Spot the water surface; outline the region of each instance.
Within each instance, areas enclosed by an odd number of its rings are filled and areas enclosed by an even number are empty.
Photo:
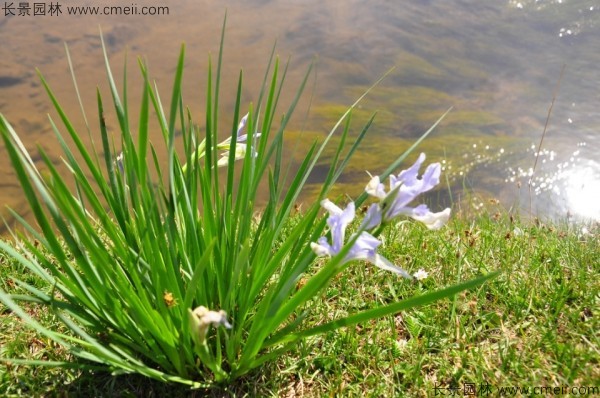
[[[316,80],[308,119],[303,123],[311,92],[307,96],[288,135],[292,140],[302,135],[301,143],[322,138],[342,113],[366,88],[392,66],[396,68],[356,111],[354,131],[377,109],[377,119],[363,148],[343,178],[338,190],[352,197],[360,193],[367,179],[366,171],[376,174],[401,153],[449,107],[454,109],[422,147],[431,161],[443,161],[447,185],[436,197],[445,202],[451,200],[459,211],[491,210],[498,205],[552,218],[577,217],[600,220],[600,53],[596,49],[600,32],[600,5],[597,1],[571,0],[481,2],[475,0],[400,2],[378,0],[228,1],[222,2],[182,0],[175,4],[138,1],[137,6],[169,6],[169,16],[95,16],[71,15],[18,17],[0,15],[0,111],[8,118],[31,150],[40,145],[59,161],[60,152],[46,115],[56,117],[34,71],[39,67],[83,136],[86,132],[68,69],[63,43],[68,44],[92,132],[97,135],[96,86],[109,102],[99,37],[101,26],[118,81],[125,58],[129,59],[130,102],[135,110],[141,93],[135,58],[143,55],[164,98],[168,97],[180,43],[186,42],[187,54],[184,99],[197,120],[203,120],[207,55],[218,53],[220,28],[227,8],[227,25],[222,109],[225,118],[231,113],[239,69],[244,70],[243,102],[255,101],[271,49],[277,39],[277,52],[283,60],[291,59],[283,102],[289,101],[309,64],[316,60]],[[3,147],[0,151],[0,203],[27,215],[27,207]],[[538,146],[563,65],[565,69],[539,155]],[[100,4],[82,0],[79,5],[123,5],[115,0],[107,0]],[[109,113],[108,124],[116,132],[117,122]]]

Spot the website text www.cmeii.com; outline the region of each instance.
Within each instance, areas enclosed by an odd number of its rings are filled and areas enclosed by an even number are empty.
[[[122,15],[144,15],[156,16],[169,15],[170,10],[168,6],[141,6],[135,3],[122,6],[68,6],[58,2],[32,2],[10,1],[2,3],[2,11],[5,17],[49,16],[72,15],[101,15],[105,16]]]
[[[513,386],[509,387],[507,386],[495,387],[487,383],[478,384],[465,382],[461,387],[457,385],[448,387],[436,384],[433,395],[437,397],[450,396],[475,396],[479,397],[504,396],[594,396],[600,396],[600,387],[596,386],[590,387],[580,386],[582,387],[560,386],[539,386],[531,387]]]

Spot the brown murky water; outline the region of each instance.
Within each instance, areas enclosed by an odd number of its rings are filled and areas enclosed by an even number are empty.
[[[397,67],[356,112],[356,128],[376,109],[379,113],[368,140],[342,180],[339,190],[355,196],[365,186],[365,169],[376,175],[451,105],[454,109],[422,147],[431,161],[443,161],[454,204],[479,209],[489,206],[488,198],[499,198],[502,206],[529,208],[529,181],[549,105],[563,64],[567,65],[532,182],[531,196],[534,214],[560,218],[570,214],[600,220],[600,54],[597,50],[597,39],[600,35],[600,2],[568,0],[483,2],[472,0],[449,2],[419,2],[314,0],[292,1],[210,1],[182,0],[177,2],[137,1],[134,6],[169,6],[169,15],[68,15],[67,6],[123,6],[122,2],[106,0],[97,1],[61,1],[62,14],[50,16],[5,16],[6,9],[0,11],[0,109],[31,149],[39,145],[58,159],[60,152],[46,115],[55,115],[34,70],[38,67],[83,135],[87,135],[69,72],[63,43],[68,43],[86,113],[93,131],[97,131],[96,86],[109,102],[98,27],[102,28],[118,82],[126,55],[129,61],[130,105],[137,110],[140,81],[135,58],[143,55],[164,98],[168,97],[180,44],[185,41],[187,52],[184,99],[197,120],[203,120],[207,54],[218,52],[220,30],[226,8],[228,13],[221,106],[225,116],[231,112],[239,70],[244,70],[243,102],[255,101],[272,46],[277,39],[277,52],[283,60],[292,57],[285,92],[289,100],[310,63],[316,59],[317,69],[313,100],[306,125],[302,123],[311,93],[307,92],[295,125],[304,127],[306,138],[322,137],[346,107],[391,66]],[[0,194],[1,214],[7,218],[6,205],[26,215],[27,208],[4,148],[0,146]],[[116,120],[108,115],[109,126],[116,130]]]

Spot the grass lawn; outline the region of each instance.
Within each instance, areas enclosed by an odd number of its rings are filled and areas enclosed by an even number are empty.
[[[338,277],[320,298],[309,304],[311,315],[307,322],[314,325],[378,304],[388,303],[472,278],[488,271],[502,270],[500,276],[477,289],[417,310],[406,311],[384,319],[304,341],[295,350],[222,389],[191,391],[185,387],[164,384],[133,375],[112,376],[108,372],[21,365],[8,362],[0,365],[0,396],[144,396],[271,396],[294,397],[349,396],[449,396],[455,387],[463,397],[471,387],[481,396],[499,396],[503,387],[531,388],[529,393],[504,390],[507,396],[551,394],[549,388],[588,388],[589,395],[600,394],[600,224],[575,225],[521,221],[505,212],[491,212],[477,217],[454,216],[441,231],[430,231],[417,222],[402,223],[385,231],[383,255],[413,273],[422,268],[430,275],[420,282],[410,282],[362,262],[354,263],[342,277]],[[4,358],[61,361],[72,359],[69,354],[46,338],[25,327],[7,308],[0,305],[0,355]],[[0,279],[4,290],[17,292],[12,277],[28,281],[32,278],[0,254]],[[53,315],[34,306],[27,309],[44,323],[64,328]]]

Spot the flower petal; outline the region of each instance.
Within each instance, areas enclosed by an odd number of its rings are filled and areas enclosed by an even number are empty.
[[[441,212],[433,213],[429,211],[422,215],[416,214],[409,215],[414,219],[424,223],[428,229],[434,230],[438,230],[446,224],[449,219],[451,210],[450,208],[447,208]]]
[[[310,244],[311,248],[315,254],[319,257],[327,256],[331,256],[331,247],[327,242],[326,246],[321,240],[324,238],[320,238],[319,243],[311,242]]]
[[[354,243],[347,256],[346,261],[350,261],[356,259],[368,259],[372,257],[375,253],[376,248],[382,243],[379,240],[367,232],[363,232],[359,236]]]
[[[331,201],[329,199],[325,199],[321,201],[320,205],[332,215],[335,215],[340,214],[344,211],[340,208]]]
[[[375,203],[370,206],[369,207],[366,213],[360,228],[364,230],[370,230],[374,228],[380,224],[382,220],[382,214],[381,209],[379,205]]]
[[[240,121],[238,125],[237,134],[237,141],[240,142],[245,141],[247,138],[247,134],[242,134],[245,128],[247,121],[249,113],[247,113]]]
[[[418,179],[418,172],[422,164],[426,158],[425,154],[421,153],[416,161],[409,169],[401,171],[398,175],[398,177],[390,176],[390,190],[394,189],[399,183],[406,185],[413,185]]]
[[[387,271],[390,271],[408,279],[412,279],[414,278],[403,269],[395,265],[388,260],[384,257],[376,253],[372,257],[368,259],[371,262],[378,267]]]
[[[380,199],[384,199],[386,196],[386,194],[383,183],[382,185],[378,176],[376,176],[371,178],[371,179],[365,188],[365,192],[370,195],[376,197]]]
[[[330,228],[332,239],[332,255],[339,253],[344,243],[345,230],[350,222],[354,219],[355,213],[355,207],[353,202],[350,202],[347,207],[343,210],[329,200],[326,199],[321,202],[321,206],[327,210],[330,215],[327,221],[327,223]]]

